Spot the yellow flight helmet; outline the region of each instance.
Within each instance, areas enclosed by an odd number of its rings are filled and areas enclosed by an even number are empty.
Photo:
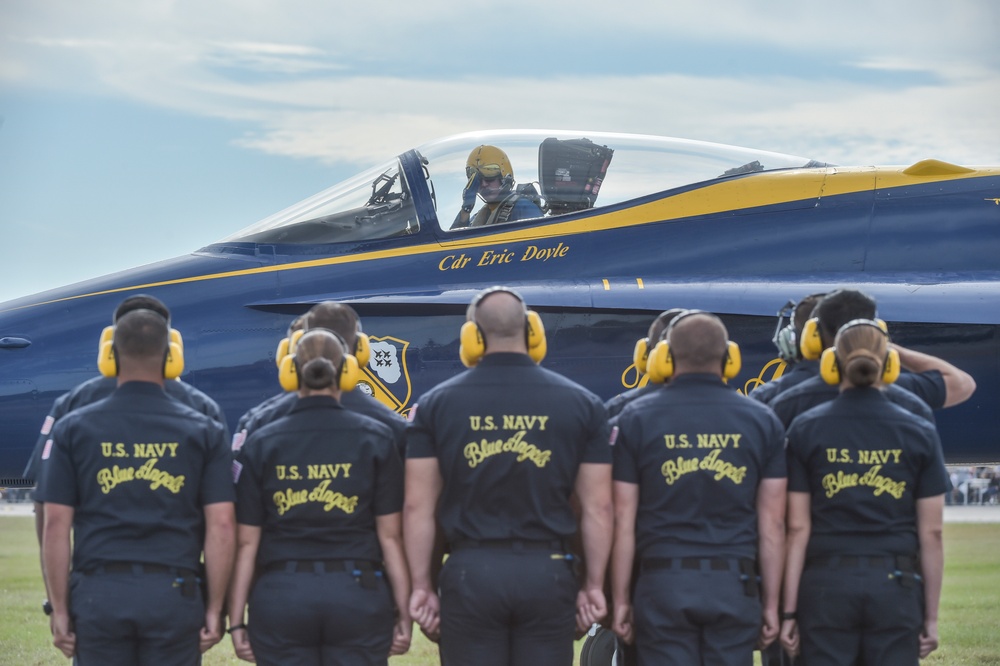
[[[513,180],[513,170],[508,157],[504,151],[494,146],[488,145],[480,145],[472,150],[468,158],[466,168],[466,175],[471,180],[477,172],[484,178],[492,179],[501,176],[505,180]]]

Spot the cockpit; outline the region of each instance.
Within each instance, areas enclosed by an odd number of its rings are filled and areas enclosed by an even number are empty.
[[[312,244],[357,243],[429,233],[451,237],[500,226],[542,224],[555,217],[578,215],[721,178],[781,169],[822,167],[829,165],[796,156],[683,139],[594,132],[500,131],[464,134],[428,143],[330,188],[226,238],[222,242],[277,244]],[[461,226],[455,223],[468,198],[462,196],[469,184],[467,161],[473,149],[484,144],[500,147],[509,159],[513,179],[511,191],[537,205],[533,218],[495,221],[487,227]],[[473,213],[489,204],[478,197]]]

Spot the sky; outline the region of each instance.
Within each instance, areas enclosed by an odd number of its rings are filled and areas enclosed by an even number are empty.
[[[842,165],[900,165],[931,157],[966,165],[1000,165],[1000,45],[1000,3],[990,0],[870,0],[811,3],[798,0],[684,2],[661,0],[563,2],[454,0],[359,2],[316,0],[1,0],[0,10],[0,301],[192,252],[392,156],[431,140],[466,131],[514,128],[575,129],[673,136],[782,152]]]

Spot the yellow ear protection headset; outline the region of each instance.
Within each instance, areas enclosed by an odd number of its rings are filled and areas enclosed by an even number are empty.
[[[279,370],[279,382],[286,392],[293,392],[299,390],[300,386],[299,375],[300,365],[295,354],[295,349],[305,332],[300,330],[295,332],[290,339],[289,345],[292,351],[283,357]],[[343,357],[337,371],[337,377],[338,387],[341,392],[353,391],[359,380],[361,374],[357,358],[349,353],[347,345],[343,338],[335,333],[329,332],[337,339],[341,346]]]
[[[820,358],[820,375],[827,384],[836,385],[841,384],[841,375],[839,359],[836,352],[836,346],[824,350]],[[901,366],[898,351],[888,347],[883,362],[883,370],[881,379],[883,384],[890,384],[896,381],[900,373]],[[848,322],[839,329],[838,336],[848,329],[857,326],[869,326],[877,328],[885,335],[888,343],[889,336],[885,322],[879,319],[856,319]]]
[[[541,318],[535,311],[529,310],[520,294],[510,289],[503,287],[492,287],[479,293],[472,302],[470,309],[472,318],[463,325],[460,331],[460,347],[459,352],[460,358],[466,367],[473,367],[480,361],[486,351],[486,342],[482,331],[475,319],[475,313],[480,303],[486,296],[498,292],[503,292],[511,294],[519,300],[524,308],[525,314],[525,320],[526,342],[529,355],[535,363],[540,363],[546,354],[547,346],[543,324]]]
[[[651,383],[662,383],[674,376],[674,364],[672,352],[669,346],[669,337],[675,326],[684,318],[695,315],[706,315],[718,319],[717,315],[699,310],[687,310],[674,318],[667,327],[653,351],[650,355],[647,369]],[[737,343],[727,340],[727,351],[723,362],[722,375],[725,380],[734,378],[739,374],[741,367],[741,353]]]
[[[354,356],[360,368],[367,365],[370,358],[370,341],[368,336],[361,331],[360,321],[358,321]],[[290,354],[294,354],[294,348],[290,337],[285,337],[279,343],[275,355],[275,361],[280,371],[280,369],[283,359]],[[301,329],[292,333],[298,333],[300,338],[303,331]]]
[[[800,344],[800,351],[804,359],[809,360],[816,360],[820,359],[824,349],[818,318],[814,317],[808,320],[803,328]],[[880,319],[876,318],[871,320],[862,320],[865,321],[874,321],[883,331],[888,332],[887,325]]]
[[[164,379],[177,379],[182,373],[184,368],[183,347],[183,341],[180,332],[170,327],[169,331],[168,346],[164,360],[163,373]],[[98,368],[101,374],[106,377],[117,377],[118,371],[117,352],[114,345],[114,326],[108,326],[103,329],[99,344],[99,353],[97,361]]]
[[[648,365],[650,353],[655,347],[667,325],[677,316],[685,311],[683,309],[674,308],[663,312],[659,314],[650,327],[649,331],[657,331],[657,325],[660,325],[659,334],[655,340],[650,340],[649,336],[637,340],[633,352],[633,362],[640,378],[644,375],[648,373]]]

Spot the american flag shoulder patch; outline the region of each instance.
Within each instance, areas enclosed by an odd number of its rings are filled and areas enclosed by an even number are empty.
[[[232,464],[232,470],[233,480],[234,484],[238,483],[243,467],[242,463],[234,460]]]
[[[50,433],[55,422],[54,416],[48,415],[45,419],[41,428],[40,435],[46,436]]]
[[[41,457],[43,460],[47,460],[50,457],[53,444],[53,439],[49,438],[45,443]]]
[[[246,429],[244,429],[234,434],[231,447],[232,451],[236,452],[240,450],[244,443],[246,439],[247,433]]]
[[[614,446],[618,437],[619,429],[617,425],[611,428],[609,440],[609,445]]]

